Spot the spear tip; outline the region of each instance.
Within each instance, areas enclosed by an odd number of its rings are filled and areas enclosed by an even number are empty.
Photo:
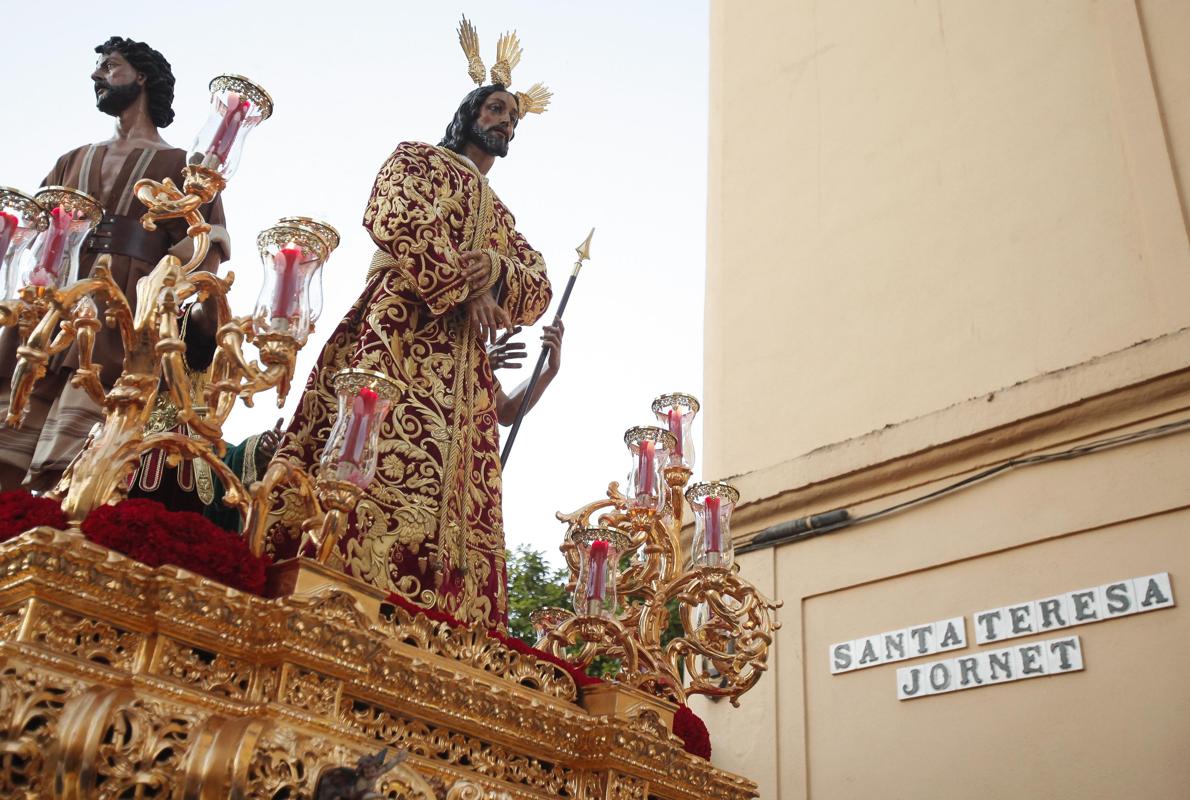
[[[576,249],[580,263],[590,258],[590,246],[595,228],[593,227],[586,238]]]

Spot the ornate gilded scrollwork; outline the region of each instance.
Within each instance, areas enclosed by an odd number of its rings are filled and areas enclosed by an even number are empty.
[[[600,655],[620,662],[616,680],[683,705],[690,693],[729,697],[734,705],[764,672],[777,623],[773,614],[779,605],[768,600],[733,568],[691,567],[684,569],[681,542],[683,491],[692,471],[675,465],[664,471],[670,491],[667,506],[661,514],[634,514],[616,482],[609,485],[607,497],[584,505],[573,512],[556,514],[568,526],[562,549],[571,573],[570,589],[579,578],[579,544],[602,530],[609,539],[622,534],[630,538],[630,547],[620,549],[623,564],[615,585],[622,601],[618,614],[612,619],[559,612],[541,623],[541,645],[584,666]],[[670,627],[670,608],[676,605],[684,634],[662,644],[663,633]]]
[[[556,665],[516,653],[478,629],[450,627],[397,607],[386,619],[372,620],[348,593],[329,586],[310,595],[268,600],[240,593],[173,567],[152,569],[88,543],[77,533],[42,528],[0,544],[0,797],[312,798],[320,774],[383,748],[406,750],[410,757],[377,785],[382,797],[442,800],[447,797],[519,798],[562,797],[586,800],[653,795],[671,800],[742,800],[756,795],[753,785],[683,751],[660,718],[644,707],[626,719],[592,715],[576,705],[573,679],[558,674]]]

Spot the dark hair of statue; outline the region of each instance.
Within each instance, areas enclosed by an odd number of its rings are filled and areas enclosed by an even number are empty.
[[[102,44],[95,47],[95,52],[104,55],[119,53],[136,71],[145,76],[146,80],[144,86],[147,98],[149,114],[155,126],[159,128],[169,127],[174,118],[173,104],[175,80],[170,64],[162,54],[145,43],[114,36]]]
[[[457,153],[462,153],[465,145],[469,139],[470,132],[486,99],[494,92],[499,91],[507,92],[506,87],[500,84],[494,84],[474,89],[465,97],[456,111],[452,120],[446,129],[443,139],[439,142],[439,146],[447,148]]]

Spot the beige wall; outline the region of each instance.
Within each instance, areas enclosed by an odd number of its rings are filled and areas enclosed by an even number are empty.
[[[1180,1],[1145,3],[1142,16],[1129,1],[1012,2],[805,2],[713,2],[705,400],[706,469],[713,476],[741,474],[1116,350],[1190,324],[1190,255],[1171,151],[1183,170],[1190,167],[1190,52],[1182,45],[1190,31],[1190,9]],[[1152,39],[1152,72],[1145,37]]]
[[[775,523],[840,507],[860,516],[947,486],[1012,458],[1049,453],[1190,419],[1190,255],[1184,192],[1190,181],[1190,3],[1174,0],[784,2],[714,0],[711,15],[711,110],[704,408],[706,477],[730,477],[745,498],[734,519],[738,546]],[[758,781],[762,798],[1183,797],[1189,784],[1190,597],[1183,597],[1190,569],[1190,432],[1179,431],[1076,458],[1017,469],[907,511],[818,537],[747,552],[740,557],[743,574],[784,604],[769,673],[736,709],[697,698],[692,704],[711,726],[715,763]],[[989,649],[975,644],[970,616],[984,609],[1155,572],[1170,572],[1179,607],[1070,629],[1082,638],[1085,671],[904,702],[896,697],[896,668]],[[966,616],[968,644],[962,651],[831,676],[825,650],[833,642],[951,616]]]
[[[757,780],[762,798],[911,798],[1084,797],[1182,797],[1190,779],[1184,744],[1190,740],[1190,611],[1185,593],[1190,569],[1190,434],[1184,432],[1079,458],[1014,471],[905,513],[809,540],[741,555],[742,573],[784,604],[769,673],[737,708],[696,698],[691,705],[709,723],[716,764]],[[1081,637],[1085,671],[907,701],[896,699],[896,668],[989,650],[975,643],[972,615],[982,610],[1158,572],[1170,572],[1178,607],[1067,629]],[[832,643],[953,616],[965,616],[968,642],[963,650],[836,675],[829,672],[827,650]],[[861,514],[947,484],[950,478],[849,506]],[[1190,416],[1190,386],[1177,413],[1113,431],[1139,430]],[[1005,644],[1026,644],[1054,637],[1044,633]]]

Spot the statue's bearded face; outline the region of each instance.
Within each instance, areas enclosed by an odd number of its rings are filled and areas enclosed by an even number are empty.
[[[515,130],[519,117],[516,99],[510,93],[503,91],[494,91],[486,98],[481,107],[469,134],[469,139],[487,154],[502,157],[507,155],[510,141],[515,137]]]
[[[136,101],[142,90],[143,78],[125,59],[119,52],[114,52],[99,56],[96,67],[91,76],[94,86],[97,109],[110,115],[117,116]]]

